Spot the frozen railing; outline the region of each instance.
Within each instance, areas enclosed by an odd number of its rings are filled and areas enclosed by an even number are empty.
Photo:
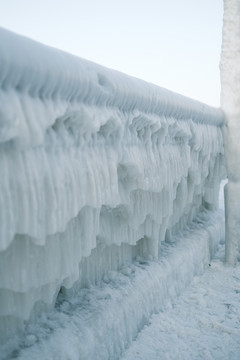
[[[57,295],[60,290],[68,296],[68,289],[76,289],[101,279],[107,271],[118,269],[138,256],[157,259],[161,243],[170,239],[194,219],[203,208],[213,209],[217,207],[219,184],[224,172],[222,128],[224,119],[221,111],[156,86],[43,45],[1,29],[0,36],[0,186],[0,337],[3,339],[41,309],[53,306]]]

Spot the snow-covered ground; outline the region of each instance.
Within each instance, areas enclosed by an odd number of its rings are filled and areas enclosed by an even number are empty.
[[[170,304],[168,309],[152,316],[148,325],[145,326],[136,339],[131,345],[122,358],[122,360],[144,359],[153,360],[178,360],[195,360],[199,359],[210,360],[240,360],[240,264],[233,268],[224,264],[224,245],[221,245],[219,250],[215,258],[202,276],[195,277],[192,284],[183,293],[180,297]]]

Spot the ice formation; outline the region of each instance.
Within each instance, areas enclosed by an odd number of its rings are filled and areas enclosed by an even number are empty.
[[[52,307],[60,290],[67,297],[72,292],[96,282],[105,276],[108,271],[117,270],[137,257],[156,259],[162,241],[168,241],[194,219],[205,208],[212,210],[217,209],[219,184],[224,172],[222,128],[224,118],[221,111],[156,86],[43,45],[1,29],[0,36],[0,165],[1,173],[0,220],[0,338],[4,340],[9,334],[23,327],[25,321],[33,318],[41,311]]]
[[[239,66],[240,60],[240,0],[224,0],[224,9],[223,30],[222,43],[221,66],[221,106],[226,116],[227,122],[224,128],[224,137],[226,160],[228,179],[228,183],[225,189],[226,213],[226,259],[230,264],[235,264],[240,254],[240,168],[239,164],[240,154],[240,148],[239,144],[240,134],[240,70]]]
[[[0,351],[0,359],[37,360],[48,359],[55,360],[113,360],[120,359],[124,351],[136,338],[145,327],[151,327],[151,315],[158,312],[165,313],[167,317],[173,304],[177,303],[177,298],[190,285],[193,280],[194,276],[201,275],[211,261],[211,259],[224,235],[223,211],[215,212],[204,210],[189,227],[174,237],[174,241],[162,243],[158,261],[150,261],[139,258],[119,271],[110,271],[99,284],[81,290],[76,294],[67,298],[60,296],[55,307],[48,316],[41,316],[35,324],[29,324],[26,329],[24,337],[19,341],[13,337]],[[164,336],[175,337],[174,347],[170,341],[167,347],[177,349],[178,341],[184,341],[182,335],[178,338],[175,333],[166,331]],[[231,334],[230,328],[218,323],[219,328],[223,329],[224,342],[225,346]],[[204,307],[200,306],[209,298],[199,290],[201,296],[197,299],[199,308],[203,311]],[[186,335],[190,332],[193,337],[197,333],[187,326],[185,330]],[[188,309],[188,314],[191,315],[191,304],[185,303],[184,309]],[[161,340],[163,334],[159,333],[158,347],[162,347]],[[189,358],[193,359],[191,350],[188,349]],[[213,289],[208,284],[211,294],[215,294]],[[237,271],[235,283],[239,284]],[[229,317],[236,317],[234,313],[229,313]],[[222,281],[216,281],[219,288]],[[217,322],[216,314],[211,314]],[[199,325],[203,332],[207,329]],[[216,276],[215,269],[211,276]],[[238,297],[233,287],[232,292]],[[201,359],[204,352],[200,352]],[[196,342],[201,345],[195,336]],[[211,328],[212,323],[206,327]],[[195,294],[191,294],[194,300]],[[222,313],[222,318],[226,314]]]

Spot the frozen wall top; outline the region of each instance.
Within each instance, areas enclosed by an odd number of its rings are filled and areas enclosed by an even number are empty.
[[[0,143],[14,139],[18,140],[26,146],[29,142],[38,143],[46,130],[56,119],[61,113],[52,107],[51,111],[56,113],[55,116],[46,115],[44,120],[37,124],[39,120],[36,113],[40,111],[40,101],[47,103],[51,101],[56,103],[60,101],[69,104],[84,103],[92,106],[111,107],[116,107],[123,111],[131,111],[135,109],[149,113],[168,116],[176,116],[180,118],[190,118],[196,121],[219,123],[223,122],[222,115],[214,109],[198,102],[156,86],[113,70],[108,69],[91,62],[43,45],[29,39],[0,28],[0,98],[1,102],[0,133]],[[6,113],[5,109],[6,103],[2,101],[5,96],[14,96],[13,91],[29,97],[37,103],[27,124],[24,118],[23,110],[19,113],[19,102],[15,98]]]

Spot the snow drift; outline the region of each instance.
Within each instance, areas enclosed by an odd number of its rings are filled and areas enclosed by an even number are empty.
[[[157,260],[162,241],[168,241],[194,219],[203,209],[214,210],[218,205],[219,184],[224,172],[222,127],[224,119],[221,111],[137,79],[48,47],[1,29],[0,34],[0,187],[0,337],[3,341],[10,334],[23,327],[26,320],[32,319],[40,312],[52,307],[59,292],[66,297],[80,288],[98,282],[109,270],[117,270],[139,257]]]

